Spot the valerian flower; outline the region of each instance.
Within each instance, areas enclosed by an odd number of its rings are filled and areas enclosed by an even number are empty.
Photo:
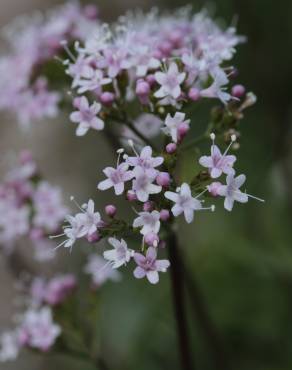
[[[89,256],[86,266],[85,264],[84,272],[90,275],[91,275],[93,285],[96,287],[99,287],[109,280],[114,281],[119,281],[121,276],[117,270],[113,269],[110,265],[105,259],[98,255],[94,254],[93,254]]]
[[[134,259],[137,264],[138,265],[134,271],[134,276],[138,279],[144,278],[146,276],[148,280],[151,284],[157,284],[159,281],[159,272],[166,272],[170,264],[168,260],[157,260],[157,251],[154,247],[149,247],[147,251],[145,256],[139,253],[135,253]]]
[[[140,212],[138,217],[133,221],[133,228],[137,228],[141,227],[140,233],[145,236],[146,235],[150,233],[154,233],[156,234],[159,232],[160,228],[160,212],[159,212],[155,210],[151,212]]]
[[[229,211],[233,210],[234,201],[241,202],[239,203],[244,203],[248,202],[248,194],[244,193],[239,190],[246,180],[246,176],[242,174],[236,177],[235,178],[233,173],[226,176],[226,185],[222,185],[218,188],[217,193],[221,196],[225,197],[224,204],[224,208]]]
[[[61,333],[61,329],[58,325],[53,322],[52,312],[50,307],[44,307],[40,309],[30,309],[25,313],[19,330],[19,334],[22,339],[22,345],[23,345],[38,349],[46,353],[54,344],[57,338]]]
[[[172,62],[166,72],[156,72],[155,77],[156,81],[161,85],[160,89],[154,93],[156,98],[163,98],[169,96],[174,99],[178,99],[181,94],[181,85],[185,79],[187,73],[183,72],[180,72],[176,63]]]
[[[166,135],[171,136],[172,139],[174,143],[178,143],[177,142],[179,138],[179,129],[182,124],[189,125],[190,121],[191,120],[185,120],[185,114],[181,112],[176,112],[174,116],[172,117],[169,113],[167,116],[164,123],[165,125],[166,126],[162,128],[162,130]]]
[[[82,96],[78,105],[78,111],[71,113],[70,117],[71,121],[75,123],[79,123],[76,133],[77,136],[83,136],[87,133],[90,128],[100,131],[104,128],[104,121],[97,117],[97,115],[101,109],[101,105],[95,101],[90,107],[88,100],[85,96]]]
[[[202,209],[202,205],[200,201],[192,196],[190,187],[187,183],[183,183],[180,188],[178,192],[173,192],[167,191],[164,196],[175,203],[171,210],[174,216],[176,217],[183,213],[187,222],[188,223],[192,223],[194,215],[194,211]]]
[[[126,264],[130,261],[131,257],[133,257],[134,251],[128,249],[127,243],[122,239],[119,241],[118,239],[114,238],[109,238],[108,241],[114,248],[113,250],[109,250],[104,252],[103,255],[106,261],[107,260],[111,262],[112,269],[113,268],[118,268]]]
[[[209,171],[212,178],[216,178],[221,177],[222,173],[229,174],[234,174],[235,172],[233,168],[236,158],[234,155],[226,155],[229,149],[232,144],[236,139],[236,137],[232,135],[232,139],[230,144],[224,153],[222,154],[219,148],[214,143],[215,135],[211,133],[211,137],[213,141],[211,148],[211,156],[203,156],[199,159],[199,163],[204,167],[208,168]]]
[[[128,157],[127,159],[127,163],[134,167],[140,167],[145,170],[153,170],[156,175],[158,171],[153,169],[159,166],[164,162],[164,158],[162,157],[152,157],[152,148],[149,146],[147,146],[142,149],[141,154],[134,157]]]
[[[163,187],[153,184],[156,178],[156,173],[153,173],[152,169],[149,170],[145,170],[139,166],[134,168],[133,173],[135,178],[134,178],[133,182],[132,189],[135,193],[139,201],[144,202],[148,201],[149,197],[149,195],[153,194],[157,194],[161,192],[162,188]]]
[[[108,177],[108,179],[101,181],[98,185],[98,189],[101,190],[106,190],[112,187],[114,187],[115,193],[117,195],[121,195],[124,191],[124,183],[130,180],[134,177],[134,175],[133,171],[129,171],[129,164],[127,163],[121,163],[115,168],[111,167],[107,167],[103,170],[104,174]]]
[[[217,70],[213,75],[214,80],[212,84],[207,88],[203,90],[200,91],[200,96],[205,97],[213,98],[217,98],[219,99],[225,104],[231,99],[231,95],[223,90],[227,89],[223,87],[229,82],[229,81],[224,71],[220,69],[217,69]]]

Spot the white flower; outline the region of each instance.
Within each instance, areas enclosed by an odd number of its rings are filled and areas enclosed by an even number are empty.
[[[61,328],[53,322],[52,316],[52,312],[50,307],[44,307],[39,310],[29,309],[25,314],[21,325],[20,332],[22,337],[27,337],[27,343],[30,347],[39,349],[45,352],[49,350],[55,342],[57,337],[61,334]]]
[[[187,183],[183,183],[178,193],[167,191],[164,196],[175,203],[171,210],[174,216],[176,217],[182,213],[184,213],[185,218],[188,223],[192,223],[194,215],[194,211],[202,209],[202,206],[200,201],[192,196],[190,187]]]
[[[170,114],[168,114],[164,123],[166,127],[163,127],[162,130],[165,134],[171,136],[173,142],[177,143],[178,139],[178,131],[179,127],[181,124],[185,124],[189,125],[190,121],[191,120],[185,120],[185,114],[181,112],[176,112],[174,116],[172,118]]]
[[[159,90],[155,92],[154,96],[158,98],[162,98],[169,96],[176,100],[181,94],[181,85],[185,79],[187,73],[180,73],[177,64],[172,61],[166,73],[160,72],[155,72],[155,79],[161,86]]]
[[[158,233],[160,229],[160,213],[155,210],[151,212],[140,212],[138,217],[134,220],[133,225],[134,228],[141,227],[140,233],[145,236],[146,235],[150,233],[158,234]]]
[[[135,178],[133,181],[133,190],[136,194],[138,200],[142,202],[146,202],[149,198],[150,193],[151,194],[156,194],[161,192],[162,188],[163,187],[153,184],[153,182],[156,177],[156,173],[153,172],[153,170],[142,170],[144,169],[138,166],[139,167],[135,167],[133,171]]]
[[[102,254],[106,260],[111,261],[111,264],[113,268],[118,268],[127,263],[128,263],[133,255],[134,251],[128,249],[127,244],[122,238],[120,242],[119,240],[115,238],[109,238],[108,241],[114,248],[113,250],[106,251]]]
[[[127,163],[134,167],[140,167],[145,170],[154,170],[154,174],[158,174],[158,171],[153,169],[159,166],[163,163],[164,159],[163,157],[152,157],[152,148],[149,146],[147,146],[142,149],[141,154],[134,157],[128,157],[127,159]]]
[[[227,84],[229,81],[224,71],[220,69],[217,69],[215,73],[211,73],[211,74],[214,79],[213,84],[212,82],[211,86],[206,89],[200,91],[200,94],[202,97],[217,98],[221,100],[224,105],[225,103],[231,99],[231,95],[230,94],[225,92],[223,86]]]
[[[104,126],[104,122],[99,118],[97,116],[101,109],[101,105],[99,103],[95,102],[90,106],[88,101],[86,97],[82,96],[80,100],[79,110],[71,113],[70,117],[71,121],[75,123],[79,123],[76,133],[77,136],[83,136],[87,133],[90,128],[97,130],[103,130]]]
[[[101,217],[99,212],[94,212],[95,205],[94,204],[94,200],[90,199],[87,204],[83,206],[84,211],[83,215],[82,213],[79,214],[80,220],[81,233],[85,235],[90,235],[97,231],[98,225],[99,225],[101,221]]]
[[[89,256],[88,261],[85,267],[84,272],[91,275],[93,284],[98,287],[105,283],[108,280],[116,281],[120,280],[120,276],[119,272],[115,270],[111,267],[109,263],[107,263],[105,259],[95,254],[93,254]]]
[[[232,173],[228,175],[227,174],[226,183],[228,185],[223,185],[219,187],[218,192],[219,195],[225,197],[224,206],[225,210],[231,211],[233,207],[235,201],[242,203],[244,203],[248,202],[248,195],[240,191],[239,188],[243,185],[246,180],[246,176],[242,174],[236,177]]]

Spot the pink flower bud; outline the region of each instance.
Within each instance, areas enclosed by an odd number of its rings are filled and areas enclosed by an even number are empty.
[[[101,238],[100,234],[97,232],[94,233],[89,235],[87,235],[87,240],[89,243],[93,243],[98,242]]]
[[[114,205],[107,205],[105,208],[105,210],[106,214],[110,217],[114,217],[116,215],[117,209]]]
[[[168,187],[170,183],[170,177],[169,173],[165,172],[161,172],[157,175],[156,179],[156,183],[161,186],[164,187]]]
[[[139,80],[137,81],[136,90],[136,94],[139,96],[148,96],[150,92],[150,87],[149,83],[143,80]]]
[[[43,238],[44,236],[44,235],[43,231],[39,228],[35,228],[31,229],[31,230],[29,234],[30,239],[33,241],[37,241]]]
[[[162,209],[160,212],[160,219],[163,221],[167,221],[170,217],[170,212],[166,209]]]
[[[193,101],[198,101],[200,98],[200,90],[196,88],[191,88],[188,93],[189,100],[190,98]]]
[[[149,74],[146,78],[147,83],[150,85],[151,88],[154,84],[155,86],[156,80],[154,74]]]
[[[143,206],[143,210],[146,212],[151,212],[154,208],[154,203],[152,201],[148,201],[144,203]]]
[[[98,10],[96,6],[92,4],[89,4],[85,6],[83,11],[86,18],[90,20],[94,20],[97,19],[98,15]]]
[[[73,106],[77,109],[79,110],[81,101],[81,97],[78,97],[74,98],[73,102]]]
[[[115,99],[115,95],[113,93],[109,92],[103,92],[100,97],[100,99],[101,103],[107,106],[111,106]]]
[[[173,48],[173,45],[168,41],[164,41],[159,47],[159,48],[162,52],[164,56],[169,56],[169,55],[171,52]]]
[[[135,192],[131,191],[128,191],[126,197],[128,201],[132,202],[137,200],[137,196],[136,196]]]
[[[157,247],[159,242],[159,238],[157,234],[153,233],[149,233],[145,235],[145,241],[147,245]]]
[[[179,125],[178,130],[179,141],[180,140],[182,140],[186,135],[189,130],[190,129],[188,124],[183,122]]]
[[[23,150],[22,152],[21,150],[20,156],[20,160],[21,164],[24,164],[29,163],[33,161],[33,158],[31,152],[28,150]]]
[[[219,182],[215,182],[211,183],[208,187],[207,185],[207,188],[211,195],[213,195],[215,197],[219,195],[218,192],[219,188],[223,185]]]
[[[176,151],[177,147],[175,143],[169,143],[166,147],[165,149],[168,154],[172,154]]]
[[[244,86],[239,84],[234,86],[233,85],[232,92],[232,96],[237,97],[235,98],[240,98],[244,96],[246,91]]]

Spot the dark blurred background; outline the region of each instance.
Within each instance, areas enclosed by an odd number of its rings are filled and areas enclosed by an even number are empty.
[[[231,215],[220,207],[214,214],[200,213],[192,226],[181,225],[181,239],[190,269],[198,281],[207,303],[209,312],[220,333],[221,339],[232,361],[234,370],[292,370],[292,151],[291,147],[292,133],[292,2],[288,0],[277,2],[270,0],[223,0],[214,2],[195,1],[191,2],[196,10],[205,5],[227,26],[237,18],[238,32],[248,37],[248,42],[238,48],[234,63],[239,69],[238,81],[258,96],[258,103],[247,111],[241,127],[242,136],[238,162],[240,170],[247,175],[248,192],[266,199],[265,205],[251,200],[247,205],[237,205]],[[103,309],[96,330],[101,334],[104,353],[115,370],[151,370],[178,369],[177,347],[172,312],[168,276],[163,276],[161,285],[154,287],[126,276],[120,285],[110,283],[102,289]],[[22,132],[11,117],[2,115],[0,131],[0,173],[7,169],[14,152],[24,148],[30,148],[49,181],[62,186],[67,200],[72,193],[82,201],[93,195],[100,207],[111,199],[108,192],[102,201],[94,191],[102,168],[113,160],[113,155],[104,142],[102,136],[92,132],[82,139],[76,138],[67,117],[33,126],[26,132]],[[184,1],[159,0],[98,0],[101,18],[111,20],[131,7],[149,9],[153,4],[165,9],[188,4]],[[45,370],[51,367],[90,370],[86,365],[55,356],[45,359],[30,355],[24,355],[16,363],[0,365],[0,369]],[[1,0],[0,24],[4,25],[17,15],[39,9],[45,9],[61,1],[37,0]],[[13,281],[1,260],[0,279],[1,301],[0,320],[1,328],[6,328],[11,316],[14,294]],[[193,342],[193,354],[197,361],[199,370],[215,370],[211,357],[189,305],[189,316]],[[77,247],[75,255],[61,254],[62,263],[67,270],[71,270],[78,254]],[[203,107],[192,117],[193,123],[208,121],[208,107]],[[185,167],[186,173],[191,170],[196,157],[194,152]]]

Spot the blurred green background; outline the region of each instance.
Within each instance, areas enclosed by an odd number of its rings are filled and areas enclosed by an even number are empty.
[[[238,81],[258,96],[258,103],[247,111],[241,126],[242,139],[238,160],[239,169],[247,175],[248,192],[266,199],[266,203],[262,204],[252,200],[246,205],[236,205],[232,214],[224,211],[222,202],[215,213],[200,213],[192,226],[180,225],[180,238],[191,272],[196,276],[207,303],[209,312],[220,333],[221,340],[230,358],[233,370],[292,370],[292,151],[291,147],[292,133],[292,2],[288,0],[277,2],[270,0],[223,0],[214,2],[192,1],[195,10],[205,6],[210,7],[218,19],[227,25],[237,18],[238,32],[248,37],[248,42],[239,47],[233,64],[239,68]],[[179,369],[178,352],[168,276],[164,274],[160,285],[152,287],[144,281],[133,280],[129,273],[120,284],[109,283],[102,288],[98,297],[102,302],[100,316],[96,323],[96,330],[101,339],[100,345],[111,370],[154,370]],[[55,122],[47,122],[25,133],[19,131],[11,118],[2,116],[0,132],[1,158],[1,172],[5,168],[7,153],[26,147],[31,148],[43,171],[51,182],[62,185],[67,199],[72,193],[82,200],[92,196],[101,207],[112,198],[110,192],[100,199],[94,189],[102,168],[114,159],[100,135],[92,133],[81,139],[76,138],[66,115]],[[0,369],[27,369],[34,370],[56,368],[91,370],[86,364],[56,356],[40,359],[36,356],[27,355],[20,358],[17,363],[0,365]],[[97,2],[102,17],[111,20],[129,8],[138,7],[149,9],[153,4],[165,9],[188,4],[183,1],[139,1],[101,0]],[[192,351],[199,370],[216,370],[215,366],[197,321],[193,315],[193,308],[189,304],[188,311],[189,327],[192,334]],[[1,0],[1,24],[5,24],[16,15],[36,9],[45,9],[58,1],[23,1]],[[11,283],[4,270],[1,287],[1,326],[5,327],[11,311],[11,295]],[[209,105],[200,107],[192,118],[195,133],[208,120]],[[77,247],[71,257],[62,252],[60,258],[65,269],[78,268],[79,253]],[[190,152],[185,171],[195,170],[196,154]],[[200,148],[207,151],[207,145]]]

